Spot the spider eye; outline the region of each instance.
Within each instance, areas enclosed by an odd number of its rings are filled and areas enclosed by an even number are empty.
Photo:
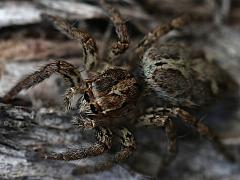
[[[88,94],[86,93],[88,92],[84,92],[84,99],[89,103],[90,102],[90,98]]]
[[[91,111],[95,114],[99,113],[98,112],[97,108],[92,104],[90,104]]]

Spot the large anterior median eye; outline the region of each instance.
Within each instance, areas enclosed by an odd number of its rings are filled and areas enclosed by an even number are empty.
[[[87,92],[85,90],[84,95],[84,99],[88,102],[90,102],[90,98]]]
[[[92,104],[90,104],[91,111],[95,114],[99,113],[98,112],[97,108]]]

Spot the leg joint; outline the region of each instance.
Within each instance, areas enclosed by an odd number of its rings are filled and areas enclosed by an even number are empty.
[[[100,127],[96,128],[97,132],[96,133],[96,137],[98,141],[107,147],[107,149],[110,149],[112,144],[112,133],[110,129],[102,127]]]

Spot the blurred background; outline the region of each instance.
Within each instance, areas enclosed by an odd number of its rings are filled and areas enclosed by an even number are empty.
[[[46,146],[51,151],[59,152],[67,148],[86,146],[94,142],[93,132],[83,132],[70,124],[71,115],[63,111],[62,96],[66,88],[59,76],[54,76],[27,91],[23,91],[15,101],[16,107],[0,103],[0,179],[149,179],[156,174],[167,148],[167,139],[161,131],[154,129],[136,130],[135,134],[137,141],[137,152],[125,162],[109,170],[100,173],[78,176],[74,176],[72,172],[76,166],[92,165],[107,158],[108,154],[102,157],[92,158],[70,162],[40,160],[35,157],[36,151]],[[107,15],[98,4],[96,0],[0,0],[0,98],[24,76],[30,73],[52,60],[64,60],[82,67],[82,47],[78,42],[71,40],[54,28],[49,22],[42,20],[41,13],[47,13],[63,17],[70,21],[72,25],[88,31],[96,39],[100,54],[104,54],[109,47],[106,46],[115,38],[114,28]],[[113,0],[109,2],[119,9],[126,21],[131,41],[131,48],[137,42],[148,32],[155,27],[183,14],[188,13],[195,15],[198,19],[182,29],[173,31],[160,39],[160,43],[169,42],[180,42],[204,51],[207,57],[216,60],[219,65],[233,77],[239,85],[240,81],[240,1],[235,0]],[[201,114],[204,122],[217,131],[228,148],[238,159],[238,163],[231,163],[225,160],[212,146],[208,141],[192,131],[190,127],[185,127],[179,134],[179,152],[175,161],[165,171],[159,179],[182,179],[187,180],[194,179],[199,180],[203,179],[234,180],[240,179],[240,107],[238,103],[239,96],[237,95],[215,106],[210,112]],[[131,49],[122,58],[120,62],[124,64],[124,59],[131,54]]]

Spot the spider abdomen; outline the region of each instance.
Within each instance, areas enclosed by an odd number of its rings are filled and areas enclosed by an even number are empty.
[[[146,89],[154,92],[160,99],[164,101],[169,105],[185,106],[190,107],[193,105],[202,105],[209,104],[215,97],[219,97],[222,93],[228,91],[233,88],[234,83],[228,74],[224,71],[215,63],[208,60],[202,56],[193,56],[194,52],[192,52],[184,46],[172,45],[162,45],[160,46],[152,47],[144,54],[141,65],[142,65],[145,82]]]

